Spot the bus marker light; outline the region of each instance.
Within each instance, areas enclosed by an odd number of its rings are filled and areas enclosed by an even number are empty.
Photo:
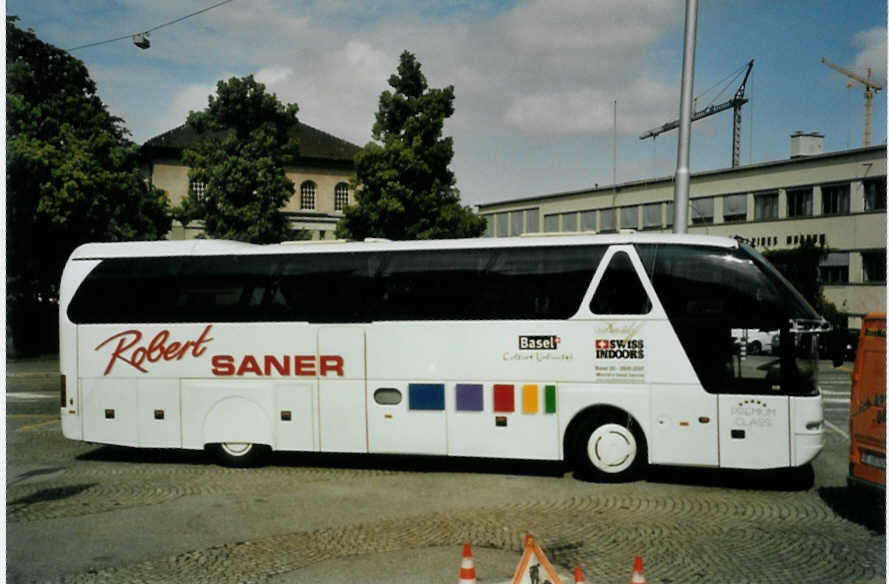
[[[680,421],[679,424],[682,427],[687,427],[691,424],[687,421]]]
[[[699,417],[699,422],[703,424],[709,423],[710,419],[709,417],[701,416],[703,417]]]
[[[498,427],[506,427],[507,425],[507,417],[505,416],[496,416],[495,419],[495,426]]]
[[[292,415],[291,411],[287,410],[283,410],[282,412],[281,410],[281,420],[284,421],[291,421],[292,419]]]
[[[384,415],[384,419],[391,419],[393,418],[392,414],[387,413],[385,414]]]
[[[154,410],[154,419],[157,420],[162,420],[166,417],[165,416],[164,410]]]
[[[114,419],[115,417],[115,410],[113,409],[105,409],[105,418],[108,419]]]
[[[68,414],[75,414],[77,413],[76,410],[68,410]]]

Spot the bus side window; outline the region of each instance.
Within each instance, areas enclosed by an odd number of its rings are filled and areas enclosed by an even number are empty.
[[[650,312],[652,304],[637,274],[627,253],[620,251],[613,255],[609,264],[591,300],[590,309],[594,314],[646,314]]]

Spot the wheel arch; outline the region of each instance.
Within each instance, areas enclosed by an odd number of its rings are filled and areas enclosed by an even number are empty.
[[[563,461],[569,464],[573,464],[576,450],[575,445],[578,430],[583,422],[589,418],[604,415],[625,416],[630,423],[629,427],[637,430],[641,438],[647,462],[648,454],[648,437],[642,424],[629,412],[625,409],[611,404],[600,403],[590,405],[576,412],[566,428],[563,438]]]
[[[262,445],[272,448],[274,444],[272,426],[264,409],[257,403],[249,399],[239,396],[229,396],[215,403],[205,416],[203,427],[203,441],[205,446],[211,444],[241,442]],[[234,419],[238,420],[237,425],[230,422]]]

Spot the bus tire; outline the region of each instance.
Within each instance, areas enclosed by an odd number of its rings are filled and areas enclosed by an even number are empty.
[[[626,413],[613,410],[592,413],[581,420],[575,435],[574,448],[575,470],[579,476],[601,482],[620,482],[634,480],[640,476],[647,464],[647,449],[644,437],[637,423]]]
[[[220,464],[224,466],[241,468],[246,467],[257,466],[265,456],[269,450],[268,446],[252,443],[232,442],[230,443],[223,443],[211,444],[208,448]]]

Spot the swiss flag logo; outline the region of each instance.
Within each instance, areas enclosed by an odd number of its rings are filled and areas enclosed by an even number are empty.
[[[604,349],[609,349],[609,341],[605,339],[597,339],[595,342],[595,347],[597,350]]]

